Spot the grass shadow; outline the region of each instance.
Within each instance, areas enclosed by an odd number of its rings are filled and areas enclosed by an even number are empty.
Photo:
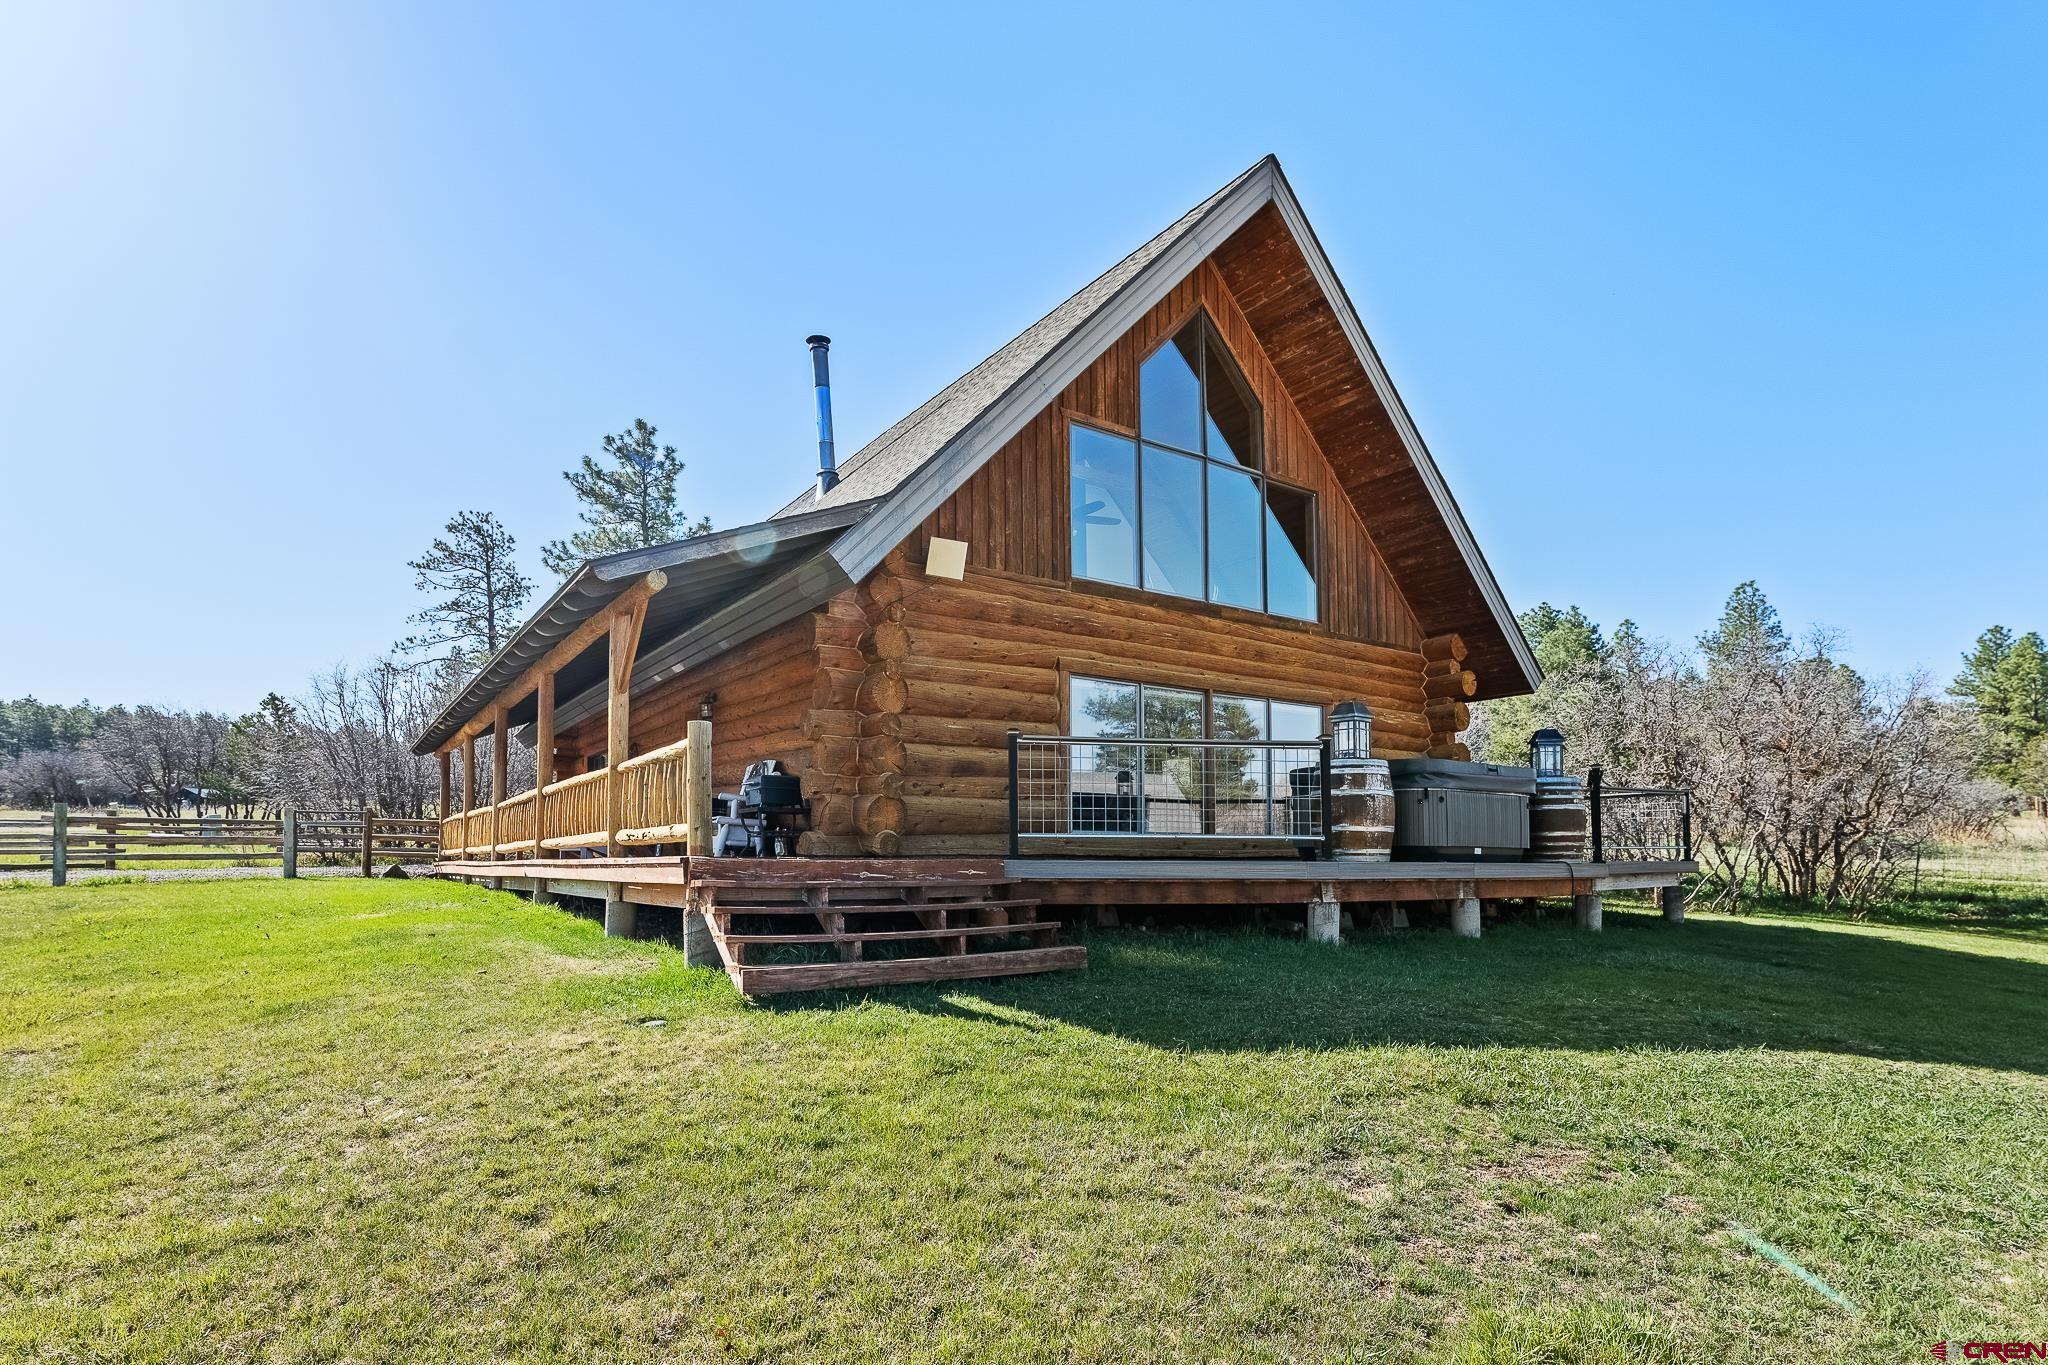
[[[1091,949],[1088,971],[887,991],[778,998],[776,1010],[816,1009],[871,998],[922,1012],[990,1018],[978,1005],[1014,1008],[1098,1032],[1178,1050],[1230,1051],[1396,1044],[1456,1048],[1500,1045],[1581,1050],[1807,1050],[2048,1074],[2048,962],[1913,942],[1879,932],[1833,932],[1803,925],[1711,917],[1670,926],[1653,914],[1611,913],[1603,935],[1583,935],[1558,918],[1498,926],[1476,943],[1429,930],[1360,937],[1336,949],[1244,931],[1095,932],[1079,938]]]

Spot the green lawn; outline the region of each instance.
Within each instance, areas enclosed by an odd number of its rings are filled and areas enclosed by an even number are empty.
[[[664,944],[606,942],[584,918],[436,881],[260,881],[0,891],[0,1359],[949,1359],[1912,1360],[1939,1336],[2042,1339],[2048,1325],[2048,938],[1911,927],[1698,918],[1680,927],[1621,911],[1596,938],[1555,922],[1499,928],[1475,944],[1426,931],[1328,949],[1244,934],[1094,934],[1089,972],[752,1007]],[[1854,1315],[1739,1243],[1729,1224],[1751,1227],[1862,1308]]]

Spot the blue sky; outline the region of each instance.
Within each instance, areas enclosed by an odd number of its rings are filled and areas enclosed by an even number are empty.
[[[405,565],[457,508],[491,508],[530,556],[574,518],[561,468],[640,415],[684,451],[686,509],[726,526],[760,518],[804,484],[815,459],[805,334],[832,334],[838,440],[850,452],[1261,154],[1277,152],[1514,605],[1549,599],[1688,639],[1738,580],[1757,578],[1791,623],[1838,626],[1867,670],[1951,669],[1984,625],[2048,628],[2037,539],[2048,527],[2048,231],[2046,10],[2034,5],[975,8],[649,6],[570,15],[515,6],[10,6],[0,20],[0,695],[242,708],[328,664],[385,649],[415,605]]]

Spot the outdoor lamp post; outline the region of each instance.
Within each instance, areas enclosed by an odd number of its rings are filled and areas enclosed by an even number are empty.
[[[1336,704],[1331,713],[1333,758],[1338,760],[1353,759],[1361,760],[1370,758],[1372,717],[1368,708],[1359,701],[1346,701]]]
[[[1530,764],[1539,779],[1562,777],[1564,773],[1564,738],[1560,732],[1551,728],[1544,728],[1534,733],[1529,740]]]

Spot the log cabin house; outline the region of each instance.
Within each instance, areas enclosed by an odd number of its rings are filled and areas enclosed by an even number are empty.
[[[1570,895],[1596,919],[1603,889],[1672,885],[1691,867],[1681,846],[1635,861],[1353,861],[1324,858],[1332,708],[1364,703],[1375,758],[1461,760],[1470,701],[1530,692],[1539,672],[1505,599],[1278,166],[1270,156],[1219,190],[844,462],[833,459],[823,338],[814,338],[822,446],[818,482],[761,522],[585,563],[477,674],[417,740],[442,761],[443,875],[606,900],[608,927],[625,928],[638,905],[680,908],[692,955],[721,963],[746,993],[1076,967],[1085,950],[1057,944],[1060,914],[1143,905],[1307,907],[1313,932],[1333,936],[1340,907],[1449,904],[1475,933],[1483,900]],[[718,801],[763,760],[777,761],[806,805],[786,858],[715,857]],[[538,787],[504,798],[509,743],[536,747]],[[479,744],[487,743],[493,804],[479,802]]]

